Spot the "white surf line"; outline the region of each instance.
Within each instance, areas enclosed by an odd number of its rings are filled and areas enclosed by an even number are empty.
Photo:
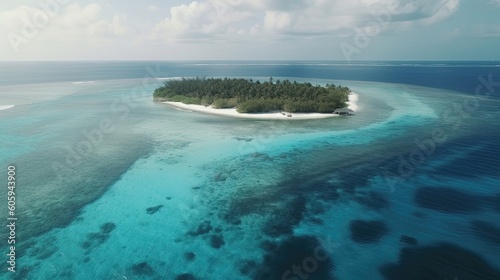
[[[15,107],[15,105],[0,105],[0,110],[4,110],[9,109]]]

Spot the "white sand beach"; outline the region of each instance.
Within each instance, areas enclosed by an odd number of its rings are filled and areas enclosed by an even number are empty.
[[[0,105],[0,110],[4,110],[9,109],[15,107],[15,105]]]
[[[310,113],[287,113],[281,112],[259,113],[238,113],[235,108],[225,109],[217,109],[210,106],[206,107],[201,105],[194,105],[186,104],[179,102],[168,102],[161,102],[176,108],[184,111],[205,113],[209,114],[241,118],[250,119],[256,119],[271,120],[278,119],[295,120],[300,119],[317,119],[335,117],[340,116],[336,114]],[[348,108],[356,112],[360,109],[357,103],[359,96],[355,93],[351,93],[349,96]]]

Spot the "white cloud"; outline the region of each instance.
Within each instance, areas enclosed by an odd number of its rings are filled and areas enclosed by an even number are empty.
[[[75,35],[79,36],[83,35],[88,36],[118,36],[127,33],[128,28],[126,25],[126,17],[115,15],[110,20],[102,19],[100,18],[101,6],[97,4],[90,4],[84,7],[77,4],[74,4],[67,7],[67,8],[61,16],[55,18],[53,26],[50,27],[56,29],[64,34],[69,32]]]
[[[132,58],[128,53],[133,53],[137,56],[166,57],[172,53],[194,49],[201,54],[223,56],[234,51],[236,59],[246,49],[250,58],[257,49],[275,51],[268,57],[284,57],[287,47],[291,58],[295,52],[300,53],[307,49],[324,49],[328,52],[346,38],[350,40],[359,28],[363,29],[379,15],[380,19],[387,15],[390,20],[386,35],[394,37],[402,31],[412,31],[420,26],[430,30],[431,26],[445,20],[456,12],[460,4],[460,0],[278,0],[184,0],[186,4],[172,6],[169,10],[153,5],[144,5],[142,12],[130,10],[128,15],[112,14],[115,9],[105,10],[108,6],[97,4],[76,4],[77,0],[61,6],[51,14],[35,3],[31,5],[20,5],[16,8],[0,10],[0,34],[17,34],[29,42],[17,41],[17,47],[23,53],[15,54],[8,36],[0,36],[0,59],[37,59],[41,57],[46,59],[75,57],[88,58],[100,57],[105,59],[109,56]],[[471,26],[454,31],[455,37],[473,33],[477,36],[497,36],[498,30],[493,27],[478,27],[474,33]],[[170,44],[164,44],[162,40],[167,40]],[[181,42],[196,43],[187,45]],[[500,0],[488,0],[496,3]],[[128,25],[129,19],[134,25]],[[22,35],[28,31],[28,36]],[[315,54],[320,51],[310,51]]]
[[[108,19],[103,18],[102,13],[102,9],[100,5],[94,3],[83,6],[76,4],[72,4],[65,6],[61,5],[56,8],[49,10],[41,6],[28,6],[24,5],[0,13],[0,34],[7,34],[7,36],[2,36],[4,40],[0,42],[0,47],[5,48],[9,53],[14,54],[26,50],[25,53],[32,52],[38,53],[43,52],[49,53],[50,52],[57,53],[59,47],[72,48],[74,49],[83,46],[98,45],[112,38],[126,34],[128,30],[125,16],[115,15]]]
[[[423,23],[429,25],[443,20],[455,13],[459,6],[460,0],[445,0],[443,1],[437,1],[437,5],[433,7],[431,6],[427,9],[422,9],[428,17],[422,20]]]
[[[391,26],[395,29],[404,28],[409,29],[417,24],[430,25],[445,19],[454,13],[458,8],[460,0],[354,0],[348,1],[334,0],[199,0],[187,4],[172,7],[167,17],[156,25],[154,37],[168,39],[222,36],[236,32],[240,34],[268,35],[277,34],[285,35],[300,34],[306,35],[329,34],[338,34],[343,31],[363,27],[369,22],[373,20],[373,14],[390,13]]]
[[[264,18],[264,25],[267,29],[272,30],[278,30],[287,29],[291,27],[292,21],[292,16],[290,13],[282,12],[271,11],[267,11]]]
[[[252,12],[234,9],[231,5],[235,3],[228,4],[224,2],[235,2],[233,1],[225,0],[223,1],[214,1],[202,2],[194,1],[187,5],[183,5],[175,6],[170,9],[170,16],[166,18],[156,25],[155,35],[162,36],[173,37],[171,36],[190,37],[193,35],[214,35],[234,32],[236,27],[233,24],[243,21],[252,16]],[[237,32],[241,32],[241,29],[239,28]]]

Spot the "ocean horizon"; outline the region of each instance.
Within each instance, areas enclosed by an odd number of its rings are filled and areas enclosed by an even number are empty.
[[[15,173],[15,274],[5,268],[0,275],[1,279],[302,279],[325,280],[500,279],[500,95],[500,61],[248,61],[198,61],[56,61],[0,62],[0,107],[16,105],[0,111],[0,161],[3,171],[0,180],[5,187],[0,198],[7,203],[9,178]],[[198,113],[172,107],[153,101],[153,91],[168,80],[183,77],[243,78],[263,81],[288,79],[322,86],[331,84],[346,86],[359,95],[355,116],[295,121],[242,119]],[[11,230],[5,226],[0,235],[4,264],[9,262]],[[3,216],[9,226],[9,213],[6,205]]]

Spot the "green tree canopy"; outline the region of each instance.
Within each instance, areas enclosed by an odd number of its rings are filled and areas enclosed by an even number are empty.
[[[335,109],[346,107],[350,88],[328,84],[324,86],[314,86],[310,83],[299,83],[286,80],[276,80],[276,83],[272,78],[264,82],[243,79],[197,78],[167,80],[163,86],[155,90],[154,95],[155,100],[174,101],[190,104],[211,105],[215,108],[237,108],[238,112],[247,113],[278,111],[297,112],[309,112],[332,113]]]

